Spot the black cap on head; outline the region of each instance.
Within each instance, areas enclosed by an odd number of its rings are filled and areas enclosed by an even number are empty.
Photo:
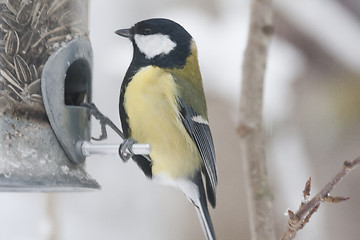
[[[131,39],[134,45],[134,56],[133,61],[138,61],[138,64],[145,65],[154,65],[162,67],[180,67],[184,65],[187,57],[191,54],[191,49],[192,37],[182,26],[175,22],[171,20],[162,18],[154,18],[152,19],[144,20],[137,23],[130,29],[121,29],[116,31],[115,33],[121,36]],[[155,35],[157,34],[168,36],[170,40],[174,42],[177,46],[168,54],[159,54],[152,58],[146,57],[139,49],[135,40],[136,35],[142,36]]]

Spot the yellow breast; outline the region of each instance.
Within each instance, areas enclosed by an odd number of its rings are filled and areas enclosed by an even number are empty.
[[[176,101],[177,91],[177,87],[172,75],[157,67],[149,66],[142,69],[134,75],[126,89],[124,97],[124,104],[125,110],[129,118],[129,126],[131,130],[131,137],[140,143],[149,143],[152,148],[150,155],[152,162],[152,171],[154,176],[159,175],[164,175],[173,178],[189,176],[201,168],[201,158],[195,144],[188,134],[181,121]]]

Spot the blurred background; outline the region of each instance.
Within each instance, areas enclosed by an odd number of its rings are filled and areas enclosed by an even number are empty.
[[[286,227],[288,217],[283,214],[289,208],[295,211],[300,203],[305,182],[311,175],[313,184],[312,193],[319,191],[341,168],[343,161],[352,160],[360,155],[360,2],[355,0],[317,1],[308,0],[298,1],[274,0],[275,35],[270,48],[265,84],[264,123],[267,135],[267,157],[269,173],[274,195],[274,213],[277,235],[281,236]],[[184,26],[192,35],[197,43],[200,63],[208,105],[209,117],[216,148],[219,180],[217,208],[211,214],[218,239],[250,239],[246,198],[242,167],[235,130],[237,124],[243,53],[246,44],[250,6],[250,0],[183,0],[123,1],[110,0],[106,1],[91,1],[89,19],[90,37],[94,52],[93,99],[101,111],[119,125],[118,108],[118,97],[121,83],[132,56],[131,42],[114,34],[115,30],[129,27],[141,20],[154,17],[170,18]],[[33,193],[0,193],[0,239],[16,240],[129,239],[133,240],[146,239],[204,239],[201,227],[192,204],[177,190],[150,182],[132,161],[124,163],[116,156],[103,157],[91,157],[87,159],[87,170],[102,186],[101,190],[92,192],[47,194]],[[347,239],[352,240],[359,239],[360,199],[360,170],[356,169],[335,188],[332,194],[352,197],[349,201],[335,205],[323,204],[304,229],[298,233],[297,239]],[[98,122],[93,121],[93,136],[99,136]],[[122,141],[111,132],[108,141],[112,143]]]

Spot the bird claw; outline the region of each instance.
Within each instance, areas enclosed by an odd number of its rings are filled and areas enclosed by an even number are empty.
[[[99,122],[101,126],[101,135],[97,138],[92,137],[92,139],[96,141],[100,141],[105,139],[107,138],[107,134],[106,125],[107,125],[113,129],[120,137],[124,139],[125,138],[123,134],[110,119],[100,112],[94,103],[83,103],[80,105],[89,109],[91,115],[95,117]],[[127,162],[134,154],[132,150],[132,145],[137,142],[136,141],[132,139],[125,139],[119,148],[119,155],[121,159],[125,162]]]
[[[94,103],[89,103],[86,102],[81,104],[81,106],[88,108],[90,110],[90,114],[95,117],[95,119],[99,120],[99,122],[101,126],[101,134],[98,138],[92,137],[91,138],[96,141],[100,141],[106,139],[107,137],[107,131],[106,129],[107,121],[110,121],[105,115],[101,113]]]
[[[131,149],[133,144],[137,142],[136,141],[132,139],[125,139],[121,145],[120,144],[119,151],[119,155],[121,159],[125,162],[127,162],[134,154]]]
[[[89,109],[91,115],[95,117],[99,122],[101,126],[101,135],[97,138],[92,137],[93,140],[99,141],[103,140],[107,138],[107,134],[106,125],[110,127],[112,129],[123,139],[125,138],[123,133],[121,131],[110,119],[100,112],[100,111],[96,106],[94,103],[83,103],[80,105]]]

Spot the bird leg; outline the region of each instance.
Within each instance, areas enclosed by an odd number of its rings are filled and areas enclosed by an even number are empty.
[[[120,129],[116,127],[116,125],[107,117],[103,114],[99,110],[94,103],[83,103],[80,105],[87,108],[90,110],[90,114],[96,118],[100,122],[101,128],[101,134],[99,138],[96,138],[92,137],[93,140],[99,141],[103,140],[107,138],[107,134],[106,125],[107,125],[113,129],[122,139],[124,139],[123,143],[119,146],[119,155],[121,159],[125,162],[127,162],[134,154],[132,151],[132,145],[137,142],[136,141],[132,139],[126,139]]]
[[[101,135],[97,138],[92,137],[93,140],[99,141],[103,140],[107,138],[107,134],[106,125],[107,125],[115,131],[120,137],[124,139],[124,136],[120,129],[107,117],[103,114],[100,111],[96,106],[94,103],[83,103],[80,105],[87,108],[90,110],[90,114],[96,118],[99,122],[101,126]]]

